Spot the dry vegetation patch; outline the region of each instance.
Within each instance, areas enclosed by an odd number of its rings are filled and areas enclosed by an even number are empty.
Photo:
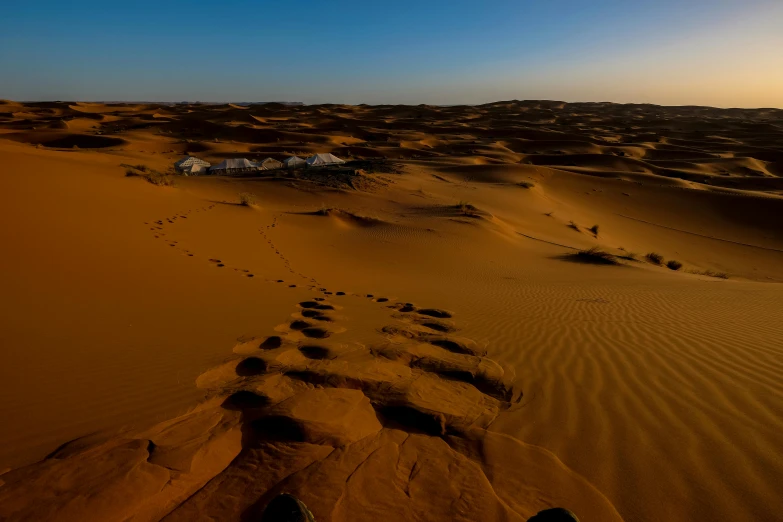
[[[610,253],[598,247],[593,247],[589,249],[581,250],[568,256],[573,260],[584,263],[606,265],[618,265],[622,264],[618,260],[618,256]]]
[[[674,260],[669,260],[666,264],[667,268],[668,268],[675,271],[680,270],[683,266],[681,262]]]
[[[464,200],[461,200],[453,207],[461,214],[466,216],[475,217],[479,215],[479,212],[477,207]]]
[[[723,279],[729,279],[729,274],[725,272],[719,272],[707,269],[709,270],[703,270],[699,271],[695,270],[690,270],[689,273],[711,277]]]
[[[257,199],[255,195],[251,193],[247,192],[239,193],[239,205],[248,207],[252,206],[257,206]]]
[[[173,176],[169,174],[160,172],[150,168],[142,164],[137,165],[121,164],[121,166],[126,168],[125,173],[125,177],[140,177],[153,184],[159,186],[173,186],[176,184]]]

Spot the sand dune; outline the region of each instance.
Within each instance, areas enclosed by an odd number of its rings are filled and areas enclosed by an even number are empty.
[[[779,434],[783,429],[783,327],[778,317],[783,306],[783,111],[511,100],[478,106],[348,106],[50,103],[0,102],[0,193],[3,289],[0,375],[0,520],[252,520],[279,491],[293,492],[307,503],[319,520],[525,520],[540,509],[565,505],[586,521],[776,520],[783,507],[778,490],[783,477]],[[267,158],[328,151],[352,161],[345,171],[270,172],[258,177],[175,177],[171,187],[124,174],[129,164],[165,172],[187,151],[214,163],[228,157]],[[573,263],[573,253],[595,247],[612,256],[613,264]],[[254,194],[253,206],[239,205],[239,193]]]

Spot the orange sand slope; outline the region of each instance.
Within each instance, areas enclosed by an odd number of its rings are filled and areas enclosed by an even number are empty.
[[[779,433],[783,431],[783,324],[783,196],[783,111],[546,102],[504,102],[475,107],[154,105],[0,102],[0,210],[4,214],[0,375],[0,520],[253,520],[271,497],[284,490],[301,496],[319,520],[523,520],[545,507],[567,506],[587,521],[775,520],[783,508],[778,486],[783,480]],[[215,163],[231,157],[274,158],[328,151],[351,161],[346,169],[264,173],[257,177],[168,177],[175,185],[162,187],[125,173],[130,164],[164,172],[186,152]],[[239,193],[254,194],[255,206],[239,206]]]

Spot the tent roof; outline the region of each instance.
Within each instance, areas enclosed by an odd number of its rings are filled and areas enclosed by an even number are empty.
[[[175,163],[175,167],[182,168],[187,167],[193,165],[199,165],[209,167],[210,163],[195,157],[191,156],[186,156],[181,159]]]
[[[297,156],[292,156],[285,159],[283,162],[287,164],[292,163],[294,164],[305,163],[305,159],[301,158]]]
[[[283,167],[283,163],[273,158],[269,157],[256,163],[258,167],[264,170],[274,170],[279,169]]]
[[[345,163],[344,160],[337,157],[330,153],[320,153],[309,157],[306,161],[308,165],[315,166],[321,165],[338,164]]]
[[[249,160],[245,158],[229,158],[218,164],[212,167],[213,170],[236,169],[245,169],[256,168],[256,165]]]

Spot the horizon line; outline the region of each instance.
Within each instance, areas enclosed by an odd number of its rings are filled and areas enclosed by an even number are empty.
[[[310,103],[299,101],[206,101],[196,100],[162,101],[140,100],[69,100],[65,99],[55,100],[48,99],[32,100],[17,100],[0,98],[0,102],[33,103],[98,103],[110,105],[133,104],[184,105],[218,105],[229,104],[250,106],[255,105],[280,104],[295,106],[311,106],[332,105],[355,106],[399,106],[418,107],[422,106],[445,107],[475,107],[503,103],[545,102],[552,103],[563,103],[573,105],[581,104],[650,106],[665,108],[704,108],[720,110],[778,110],[783,111],[783,107],[764,106],[758,107],[741,107],[737,106],[725,107],[693,104],[665,105],[648,102],[617,102],[605,100],[601,101],[571,101],[551,99],[509,99],[478,103],[435,104],[431,103],[344,103],[330,102]]]

